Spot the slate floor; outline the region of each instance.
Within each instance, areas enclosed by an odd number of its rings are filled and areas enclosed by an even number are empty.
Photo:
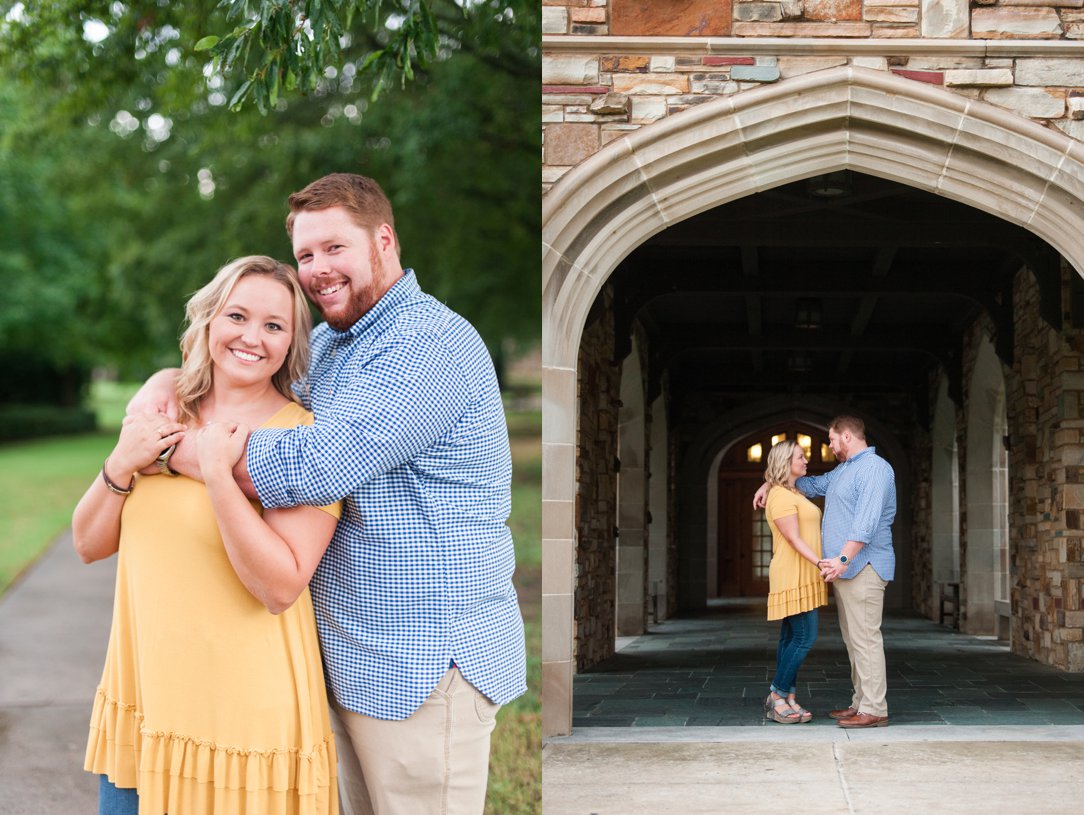
[[[649,634],[618,643],[621,650],[604,664],[575,676],[573,727],[779,726],[763,718],[762,704],[774,669],[778,624],[765,622],[764,607],[721,604],[698,616],[676,619],[652,626]],[[1006,643],[966,635],[921,617],[887,614],[883,626],[888,674],[888,700],[892,725],[1084,725],[1084,674],[1069,674],[1010,653]],[[815,716],[807,726],[835,726],[826,711],[849,704],[849,668],[833,605],[821,610],[819,639],[799,674],[798,698]]]

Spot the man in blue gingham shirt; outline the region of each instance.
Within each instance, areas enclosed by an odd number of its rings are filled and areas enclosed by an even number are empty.
[[[303,288],[328,321],[313,331],[311,373],[296,389],[316,417],[312,427],[252,432],[246,454],[247,470],[263,506],[324,505],[343,498],[342,520],[310,584],[328,680],[334,701],[342,789],[355,814],[483,810],[489,743],[497,707],[525,692],[524,628],[512,582],[514,554],[509,528],[511,463],[503,405],[490,356],[478,334],[464,319],[421,291],[413,271],[400,268],[390,205],[374,181],[361,176],[338,174],[320,179],[291,197],[288,222]]]
[[[823,574],[833,583],[842,634],[851,664],[853,691],[850,706],[829,713],[845,729],[888,725],[886,669],[881,627],[885,586],[894,578],[895,561],[891,527],[896,511],[895,476],[890,465],[866,444],[864,422],[853,416],[839,416],[829,426],[829,444],[840,464],[825,475],[800,477],[794,485],[808,497],[825,496],[825,510],[822,524]]]

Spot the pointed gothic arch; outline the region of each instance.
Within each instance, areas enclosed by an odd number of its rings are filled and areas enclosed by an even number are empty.
[[[577,353],[589,309],[617,264],[647,238],[704,210],[805,177],[847,168],[942,195],[1024,227],[1058,250],[1078,272],[1084,273],[1084,145],[1005,110],[887,73],[850,66],[806,74],[774,85],[706,103],[617,139],[566,174],[543,201],[543,618],[543,729],[546,735],[569,733],[571,726],[576,474]]]

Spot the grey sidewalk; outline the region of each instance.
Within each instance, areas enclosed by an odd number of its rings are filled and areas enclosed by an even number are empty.
[[[65,534],[0,599],[0,815],[91,815],[97,811],[97,780],[82,770],[92,700],[103,665],[111,618],[116,558],[89,566],[82,564],[71,547],[70,536]]]

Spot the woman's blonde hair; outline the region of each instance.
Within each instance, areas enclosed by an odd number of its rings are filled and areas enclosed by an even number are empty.
[[[791,469],[791,460],[794,450],[798,446],[794,440],[782,440],[772,447],[767,457],[766,466],[764,475],[765,481],[774,486],[788,487],[788,481]]]
[[[180,421],[186,422],[198,417],[200,401],[210,392],[213,380],[213,369],[208,340],[211,320],[220,312],[233,289],[242,278],[250,276],[265,276],[283,285],[291,293],[293,304],[292,324],[293,330],[290,346],[282,366],[272,377],[272,384],[281,394],[294,401],[298,401],[290,385],[304,376],[309,365],[309,337],[312,325],[311,314],[294,269],[268,256],[247,256],[235,260],[220,268],[211,281],[193,294],[186,304],[186,327],[181,336],[182,367],[177,386],[177,393],[180,410]]]

